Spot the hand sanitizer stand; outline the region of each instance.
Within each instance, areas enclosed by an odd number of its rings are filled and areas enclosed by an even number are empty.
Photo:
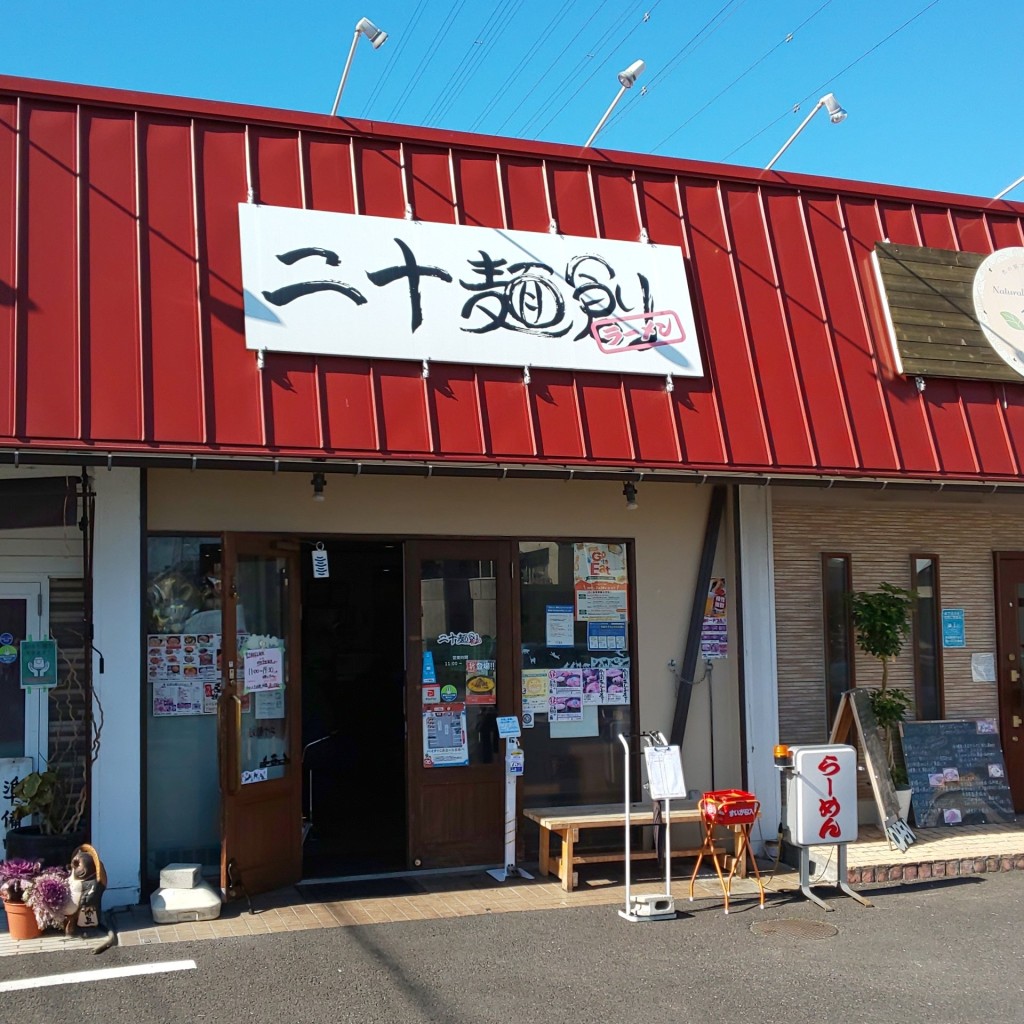
[[[487,870],[489,875],[499,881],[504,881],[512,877],[532,879],[532,875],[516,865],[517,779],[522,776],[524,768],[524,756],[518,740],[521,735],[519,719],[514,716],[499,716],[497,719],[499,734],[505,745],[505,817],[504,868]]]
[[[661,801],[663,826],[665,834],[665,893],[633,896],[631,892],[631,820],[630,749],[628,739],[620,734],[619,739],[624,748],[625,766],[624,778],[625,798],[625,906],[617,913],[630,922],[641,922],[675,919],[677,915],[671,890],[671,869],[670,800],[685,799],[687,795],[682,770],[680,748],[663,744],[664,736],[644,737],[647,744],[644,749],[647,770],[649,791],[652,801]]]

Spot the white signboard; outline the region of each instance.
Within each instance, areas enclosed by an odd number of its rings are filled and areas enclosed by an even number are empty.
[[[973,288],[973,300],[978,321],[987,340],[1002,360],[1020,375],[1024,376],[1024,248],[1013,247],[996,251],[985,258],[976,271]]]
[[[844,843],[856,841],[858,832],[856,781],[857,768],[855,747],[846,745],[834,744],[792,747],[795,786],[792,831],[793,841],[800,846]]]
[[[283,684],[283,651],[280,647],[249,649],[244,651],[244,693],[279,689]]]
[[[15,824],[12,815],[14,802],[13,788],[20,780],[33,771],[33,764],[31,758],[0,758],[0,860],[5,857],[5,839],[8,829],[13,828]]]
[[[679,800],[688,797],[682,769],[680,748],[677,744],[668,746],[649,746],[644,749],[651,800]]]
[[[247,204],[239,206],[246,345],[254,350],[659,375],[704,376],[682,251],[674,246],[424,222]]]

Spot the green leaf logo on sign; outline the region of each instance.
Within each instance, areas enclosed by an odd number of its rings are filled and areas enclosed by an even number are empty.
[[[55,640],[45,640],[35,641],[25,640],[20,643],[20,669],[21,687],[25,689],[37,687],[53,688],[57,683],[57,646]]]

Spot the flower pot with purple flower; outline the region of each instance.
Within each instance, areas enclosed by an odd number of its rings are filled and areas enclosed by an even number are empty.
[[[57,867],[43,867],[40,862],[19,858],[0,861],[0,894],[7,914],[9,931],[14,939],[36,938],[44,928],[64,928],[67,916],[75,911],[69,886],[67,869]]]

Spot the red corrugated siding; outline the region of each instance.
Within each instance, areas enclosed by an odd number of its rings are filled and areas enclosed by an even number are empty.
[[[0,376],[0,443],[8,446],[356,458],[438,459],[801,474],[1019,479],[1024,465],[1024,385],[929,380],[923,393],[895,372],[869,256],[879,239],[981,252],[1023,244],[1022,222],[1011,204],[763,172],[335,120],[322,117],[0,79]],[[263,371],[244,343],[237,207],[251,190],[259,203],[403,218],[408,208],[422,220],[635,240],[682,247],[687,260],[706,377],[674,380],[583,373],[516,367],[429,366],[379,360],[267,354]]]

